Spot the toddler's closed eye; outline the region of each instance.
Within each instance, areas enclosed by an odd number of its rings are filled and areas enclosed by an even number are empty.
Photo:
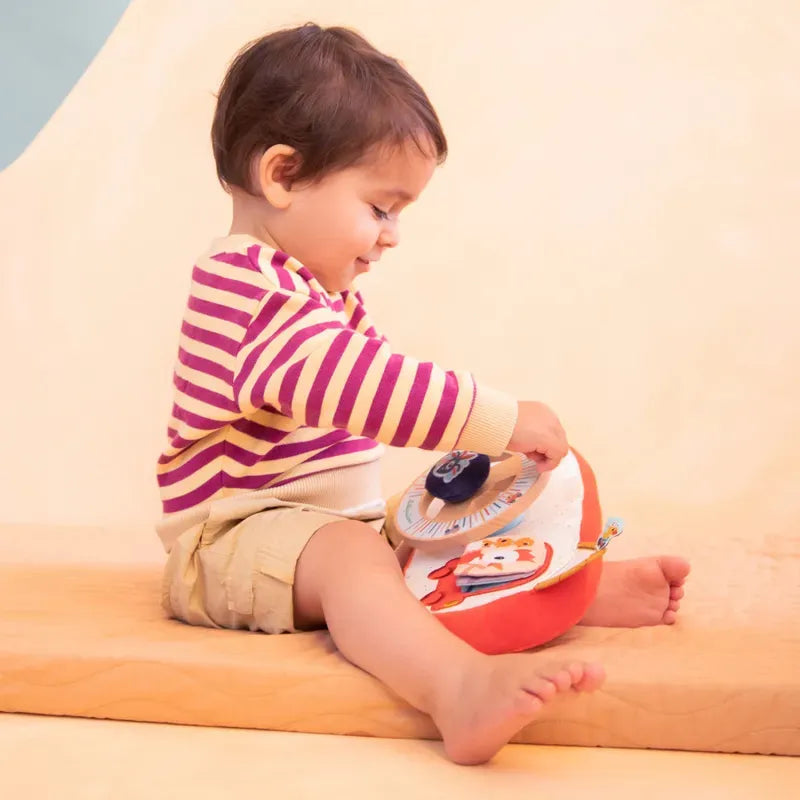
[[[377,219],[382,220],[386,220],[389,218],[389,214],[376,206],[372,205],[371,207],[373,212]]]

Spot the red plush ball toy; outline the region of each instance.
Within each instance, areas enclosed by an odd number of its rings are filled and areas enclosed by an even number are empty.
[[[603,531],[595,477],[586,461],[573,449],[552,472],[540,474],[534,462],[521,454],[507,453],[493,460],[484,455],[464,450],[448,453],[390,504],[387,526],[392,541],[402,541],[412,549],[403,569],[410,589],[447,628],[482,652],[493,654],[525,650],[552,640],[579,622],[596,594],[605,549],[610,539],[622,532],[621,520],[613,519]]]

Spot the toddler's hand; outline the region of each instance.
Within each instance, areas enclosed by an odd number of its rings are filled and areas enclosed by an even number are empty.
[[[535,401],[519,401],[517,423],[507,447],[509,451],[523,453],[536,462],[540,471],[548,471],[554,469],[568,452],[568,446],[566,434],[556,414],[545,404]]]

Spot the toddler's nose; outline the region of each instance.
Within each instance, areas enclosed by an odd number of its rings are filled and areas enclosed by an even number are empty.
[[[383,227],[377,243],[382,247],[396,247],[399,242],[399,228],[396,222],[391,222]]]

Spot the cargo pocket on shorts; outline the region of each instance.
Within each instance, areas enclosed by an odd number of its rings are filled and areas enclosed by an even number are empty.
[[[223,582],[228,610],[234,614],[252,617],[254,612],[255,598],[254,581],[258,573],[262,571],[263,551],[269,548],[269,542],[280,538],[281,532],[276,527],[277,517],[286,512],[282,510],[270,509],[252,515],[240,522],[226,537],[230,539],[226,548],[228,557],[224,572]]]

